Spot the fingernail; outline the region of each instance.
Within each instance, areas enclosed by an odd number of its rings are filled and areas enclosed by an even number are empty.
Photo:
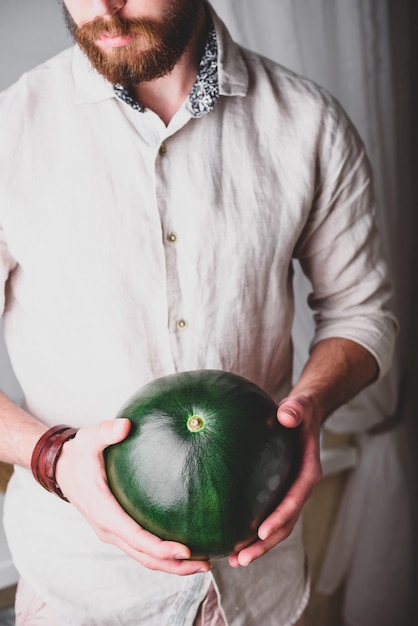
[[[125,427],[125,424],[119,420],[115,420],[113,425],[112,428],[113,434],[116,436],[118,436],[122,434]]]
[[[269,537],[271,533],[270,531],[260,529],[258,533],[259,539],[263,541],[267,540]]]
[[[189,554],[187,553],[177,553],[174,557],[174,559],[179,560],[185,560],[189,558]]]
[[[296,420],[298,417],[297,413],[293,410],[287,407],[283,407],[285,408],[281,408],[281,410],[282,412],[287,414]]]

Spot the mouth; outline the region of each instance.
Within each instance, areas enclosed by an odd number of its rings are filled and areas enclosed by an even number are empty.
[[[131,43],[135,38],[135,36],[131,34],[125,35],[118,35],[102,34],[98,40],[99,45],[103,47],[110,48],[116,48],[123,47]]]

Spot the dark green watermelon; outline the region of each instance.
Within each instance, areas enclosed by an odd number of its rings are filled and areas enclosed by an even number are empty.
[[[109,486],[121,505],[141,526],[163,539],[179,541],[191,549],[193,558],[211,558],[227,555],[255,540],[258,526],[282,499],[290,481],[296,458],[295,431],[281,426],[276,417],[277,405],[259,386],[237,375],[219,370],[198,370],[165,376],[147,384],[123,407],[117,417],[128,418],[133,424],[128,438],[104,451]]]

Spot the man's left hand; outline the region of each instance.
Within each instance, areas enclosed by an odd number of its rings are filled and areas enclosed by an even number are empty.
[[[275,510],[261,525],[258,530],[258,540],[238,553],[230,556],[229,560],[231,567],[247,566],[253,561],[262,556],[290,535],[301,513],[303,506],[310,496],[314,487],[322,479],[322,472],[320,460],[320,429],[321,419],[315,413],[312,401],[303,394],[299,393],[285,398],[278,407],[277,418],[282,425],[289,428],[300,427],[300,440],[302,448],[299,470],[295,479],[284,498]]]

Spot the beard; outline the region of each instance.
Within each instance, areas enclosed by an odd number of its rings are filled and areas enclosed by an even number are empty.
[[[127,86],[131,84],[148,82],[169,74],[180,59],[195,33],[199,20],[202,4],[197,0],[171,0],[170,7],[165,10],[161,20],[157,22],[149,19],[131,18],[123,17],[118,14],[104,18],[98,17],[79,26],[74,21],[64,3],[63,5],[64,17],[67,26],[75,41],[85,53],[96,70],[113,84],[117,83]],[[125,46],[103,49],[96,43],[102,35],[119,36],[134,36],[133,40]]]

